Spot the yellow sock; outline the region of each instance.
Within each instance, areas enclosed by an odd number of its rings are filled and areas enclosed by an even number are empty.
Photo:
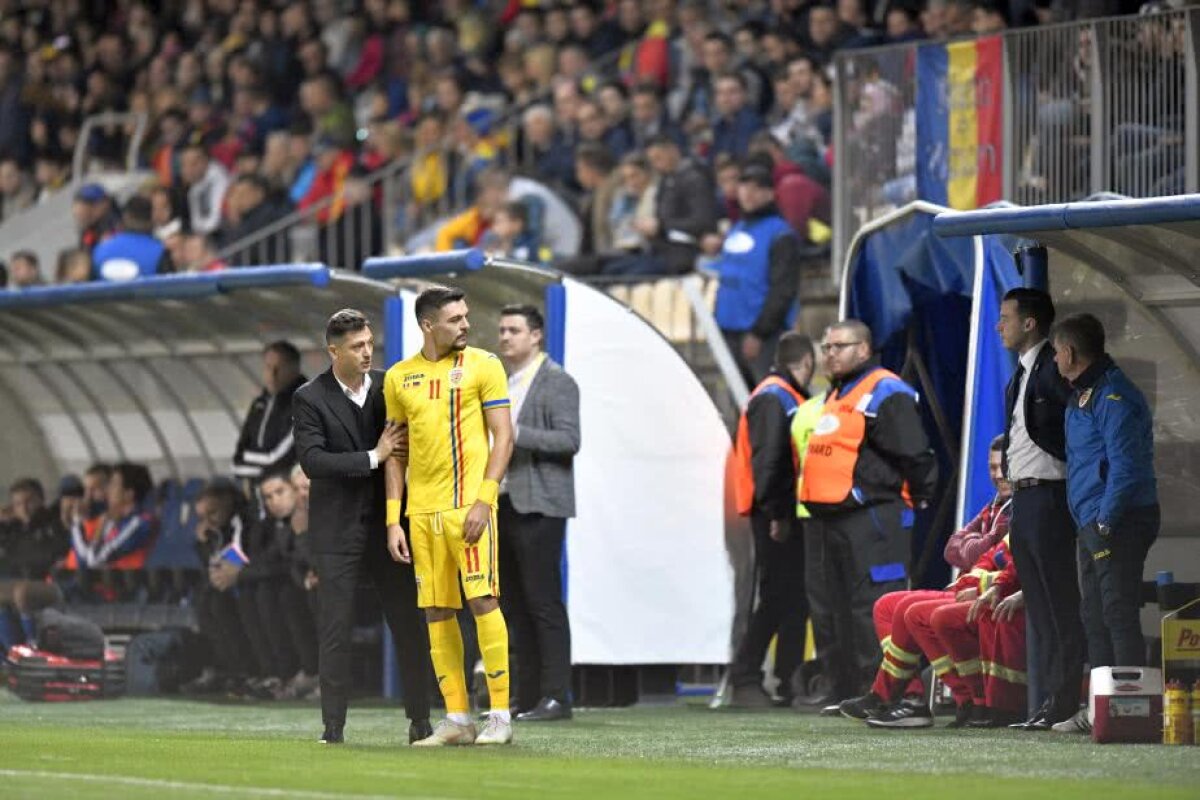
[[[457,619],[453,617],[449,619],[428,624],[431,658],[445,704],[447,714],[467,714],[469,709],[464,670],[464,647]]]
[[[499,608],[475,618],[480,649],[484,666],[492,711],[508,712],[510,699],[509,654],[509,645],[507,625]]]

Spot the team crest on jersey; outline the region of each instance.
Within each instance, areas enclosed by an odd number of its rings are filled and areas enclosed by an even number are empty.
[[[1092,388],[1088,388],[1080,394],[1078,403],[1080,410],[1086,407],[1092,395]]]
[[[452,388],[458,388],[462,383],[464,376],[464,370],[461,368],[454,368],[449,371],[448,376],[448,385]]]

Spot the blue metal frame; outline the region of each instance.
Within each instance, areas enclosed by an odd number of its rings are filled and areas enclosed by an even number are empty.
[[[320,287],[328,286],[331,280],[331,271],[326,265],[315,264],[273,265],[208,273],[153,276],[127,282],[96,282],[70,285],[37,287],[16,291],[0,291],[0,309],[15,309],[89,302],[134,300],[142,298],[173,299],[207,296],[243,288],[304,284]]]
[[[479,271],[487,264],[487,258],[480,249],[465,249],[440,253],[395,257],[377,257],[368,259],[364,262],[362,272],[366,277],[379,280],[419,277],[466,271]]]
[[[1161,224],[1200,221],[1200,195],[1182,195],[1173,197],[1072,203],[1025,207],[998,208],[961,212],[943,212],[934,219],[933,229],[940,236],[961,236],[1002,233],[1016,234],[1069,229]]]

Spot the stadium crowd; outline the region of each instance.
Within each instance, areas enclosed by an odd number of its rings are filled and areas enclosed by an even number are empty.
[[[388,214],[410,233],[454,210],[467,213],[439,232],[437,247],[469,244],[540,260],[580,256],[566,265],[574,271],[623,274],[691,270],[698,254],[717,255],[725,231],[741,214],[727,178],[745,159],[756,158],[773,170],[780,207],[803,241],[820,244],[828,238],[832,116],[831,57],[842,49],[924,39],[939,40],[1014,27],[1136,10],[1129,2],[961,0],[710,2],[492,2],[188,0],[161,3],[50,1],[6,4],[0,43],[0,221],[73,186],[78,246],[62,253],[55,264],[40,264],[32,252],[8,253],[7,284],[16,289],[48,279],[62,283],[287,260],[289,244],[281,237],[249,251],[236,247],[296,210],[306,210],[327,228],[359,208],[371,221],[357,255],[403,243],[381,241],[379,219]],[[118,201],[99,184],[72,184],[72,159],[87,117],[107,112],[146,114],[149,129],[134,158],[155,177],[133,197]],[[578,213],[585,226],[582,244],[551,241],[556,225],[517,187],[502,199],[479,188],[485,169],[501,166],[547,186]],[[92,127],[82,147],[90,166],[123,169],[135,124],[124,119]],[[382,209],[383,195],[366,178],[376,169],[412,159],[394,207]],[[670,188],[701,191],[713,201],[676,228]],[[679,160],[663,155],[668,140],[679,146]]]

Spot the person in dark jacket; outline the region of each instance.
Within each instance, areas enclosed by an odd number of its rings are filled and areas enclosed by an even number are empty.
[[[812,341],[804,335],[790,331],[779,338],[768,378],[755,391],[746,409],[754,490],[754,507],[751,515],[757,595],[758,599],[730,670],[731,705],[741,707],[765,707],[775,704],[791,705],[793,675],[803,660],[808,609],[804,576],[804,544],[801,523],[796,514],[796,470],[790,428],[800,398],[807,398],[815,363]],[[763,688],[762,665],[772,638],[777,640],[774,664],[778,701],[772,701]],[[783,380],[792,392],[777,384]]]
[[[713,124],[713,142],[708,154],[710,162],[725,152],[738,160],[748,155],[751,140],[757,132],[764,128],[763,118],[747,104],[747,79],[743,73],[732,71],[720,75],[715,82],[715,102],[716,114]]]
[[[253,402],[241,430],[233,459],[233,474],[247,480],[252,489],[266,472],[290,468],[296,459],[292,426],[292,395],[307,380],[301,371],[301,356],[299,350],[289,342],[281,340],[267,345],[263,352],[263,391]]]
[[[1069,400],[1069,387],[1054,367],[1055,350],[1047,338],[1056,313],[1049,294],[1028,287],[1009,291],[1002,300],[997,329],[1006,348],[1019,354],[1018,366],[1006,389],[1005,472],[1013,490],[1010,544],[1015,565],[1022,578],[1028,625],[1037,647],[1029,665],[1032,682],[1047,694],[1046,700],[1022,726],[1027,730],[1044,730],[1073,716],[1078,708],[1084,656],[1084,637],[1080,621],[1079,589],[1075,566],[1076,542],[1075,525],[1069,510],[1066,485],[1065,405]]]
[[[151,203],[148,198],[136,194],[126,203],[122,217],[123,229],[98,244],[92,254],[95,280],[125,281],[171,271],[170,260],[165,247],[152,233],[153,228]]]
[[[0,655],[10,647],[32,639],[34,633],[33,616],[40,609],[63,602],[62,594],[56,586],[46,580],[55,565],[63,560],[70,548],[70,541],[65,527],[57,515],[45,505],[45,494],[41,483],[33,478],[23,478],[9,486],[8,497],[12,518],[0,526]]]
[[[701,236],[715,229],[717,217],[715,191],[710,175],[703,165],[690,159],[685,159],[677,142],[666,134],[660,134],[649,141],[646,155],[660,181],[656,201],[656,219],[636,221],[637,231],[650,240],[650,252],[633,254],[606,262],[601,270],[606,275],[683,274],[695,268]]]
[[[257,174],[245,174],[238,177],[231,187],[227,201],[231,215],[236,213],[236,222],[223,227],[218,238],[219,247],[225,248],[245,241],[255,235],[265,231],[292,212],[291,202],[284,196],[277,196],[262,176]],[[290,257],[289,237],[285,231],[265,237],[239,249],[231,258],[232,263],[239,266],[266,265],[287,263]]]
[[[1140,617],[1142,577],[1147,554],[1159,532],[1160,518],[1154,463],[1152,414],[1142,393],[1105,351],[1105,328],[1095,316],[1084,313],[1068,317],[1057,324],[1052,333],[1057,369],[1075,390],[1065,412],[1067,497],[1078,532],[1077,554],[1081,595],[1081,612],[1088,645],[1088,664],[1093,668],[1105,666],[1143,666],[1147,659]],[[1091,730],[1085,707],[1070,719],[1053,726],[1054,731],[1085,733]]]
[[[926,508],[937,490],[937,464],[924,429],[915,390],[874,361],[871,331],[862,321],[847,319],[829,327],[821,348],[833,383],[821,416],[808,441],[799,499],[811,514],[805,533],[806,584],[818,659],[837,699],[866,694],[882,655],[871,616],[874,603],[886,593],[907,588],[912,516],[904,490],[914,508]]]
[[[715,318],[747,384],[754,385],[765,376],[772,363],[772,355],[780,335],[794,324],[798,311],[798,293],[801,244],[790,225],[780,214],[775,202],[774,182],[770,170],[761,165],[753,163],[741,170],[737,190],[738,205],[742,215],[724,240],[721,256],[713,266],[721,278],[716,300]]]

